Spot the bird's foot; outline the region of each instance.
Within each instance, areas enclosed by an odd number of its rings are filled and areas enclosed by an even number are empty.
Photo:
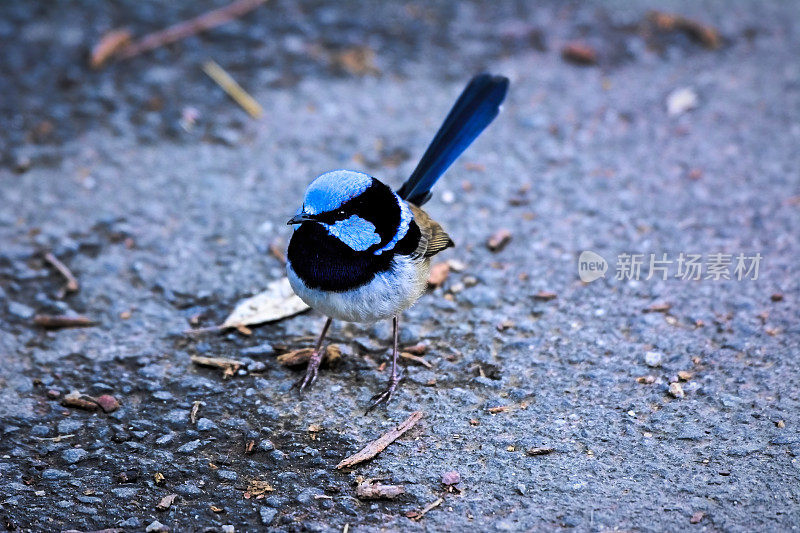
[[[292,388],[297,388],[302,393],[305,388],[313,384],[317,379],[319,367],[321,363],[322,359],[323,350],[312,352],[312,353],[309,359],[307,369],[304,378],[296,382]]]
[[[385,390],[371,397],[370,404],[366,410],[365,415],[369,413],[378,406],[382,404],[388,404],[403,376],[402,375],[393,375],[390,379]]]

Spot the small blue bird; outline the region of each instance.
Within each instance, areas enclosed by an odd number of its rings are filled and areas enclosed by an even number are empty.
[[[287,256],[288,278],[295,293],[310,306],[328,316],[308,364],[305,376],[298,384],[301,391],[316,380],[323,353],[323,341],[333,319],[355,322],[371,322],[393,318],[393,351],[391,376],[386,390],[372,397],[368,411],[380,404],[389,401],[400,380],[397,370],[399,323],[399,314],[415,303],[425,291],[430,268],[431,257],[454,244],[446,232],[420,208],[431,196],[431,188],[452,163],[497,116],[508,89],[509,79],[482,73],[471,80],[454,105],[411,176],[396,192],[380,181],[364,173],[348,170],[336,170],[320,175],[307,188],[302,205],[287,223],[296,226],[290,241]]]

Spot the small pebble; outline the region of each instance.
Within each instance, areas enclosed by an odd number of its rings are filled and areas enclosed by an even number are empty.
[[[455,471],[448,471],[443,474],[441,480],[442,484],[447,485],[455,485],[461,482],[461,477],[459,472]]]
[[[679,382],[674,382],[669,385],[669,394],[676,398],[683,398],[685,395],[684,391]]]
[[[646,364],[651,367],[660,367],[663,361],[663,357],[661,353],[653,351],[647,351],[644,356]]]

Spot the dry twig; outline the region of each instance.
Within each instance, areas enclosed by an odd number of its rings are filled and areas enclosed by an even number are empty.
[[[263,115],[263,110],[260,104],[248,93],[221,67],[216,62],[209,60],[203,64],[203,71],[210,77],[237,103],[249,114],[254,118],[259,118]]]
[[[67,281],[67,283],[64,289],[68,292],[76,292],[79,288],[79,283],[69,268],[50,252],[49,252],[44,255],[45,260],[53,266]]]
[[[201,15],[147,35],[132,44],[121,51],[120,57],[127,59],[208,30],[228,22],[243,15],[264,3],[267,0],[237,0],[228,5],[218,9],[210,11]]]
[[[376,440],[371,442],[361,450],[355,454],[345,459],[338,464],[336,468],[339,469],[350,467],[374,457],[416,424],[425,414],[421,411],[415,411],[402,423],[391,430]]]
[[[424,366],[427,368],[432,368],[431,363],[421,357],[408,352],[401,352],[400,357],[414,362]]]
[[[36,314],[33,319],[34,324],[38,326],[50,329],[73,327],[89,327],[93,326],[97,323],[85,316],[75,315],[56,315]]]

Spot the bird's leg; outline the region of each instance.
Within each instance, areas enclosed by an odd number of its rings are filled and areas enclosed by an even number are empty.
[[[382,403],[386,403],[390,400],[402,377],[398,375],[397,368],[397,364],[399,352],[399,314],[393,318],[393,351],[391,377],[386,389],[382,392],[372,397],[370,405],[365,414],[369,412]]]
[[[323,358],[323,342],[327,332],[332,322],[332,318],[328,318],[325,323],[314,350],[308,362],[307,370],[304,378],[296,383],[294,387],[298,387],[301,392],[316,381],[319,367]]]

